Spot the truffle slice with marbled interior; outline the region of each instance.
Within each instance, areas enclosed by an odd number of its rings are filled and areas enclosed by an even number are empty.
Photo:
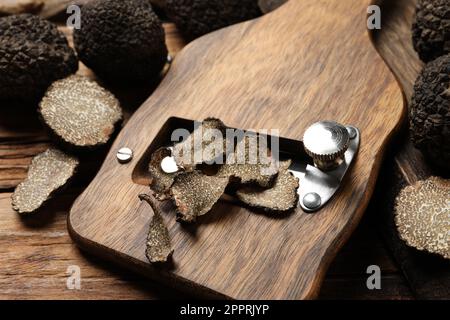
[[[146,255],[148,259],[151,263],[160,263],[165,262],[169,259],[173,252],[171,241],[168,229],[164,222],[163,216],[159,207],[149,195],[143,194],[139,195],[140,201],[146,201],[151,207],[153,211],[153,215],[149,227],[146,246]]]
[[[44,123],[54,134],[60,140],[69,145],[78,148],[88,147],[92,148],[106,144],[109,140],[115,129],[116,124],[122,119],[122,110],[118,101],[114,95],[93,81],[83,76],[74,75],[58,81],[50,86],[40,104],[39,109]]]
[[[223,194],[229,182],[229,178],[225,177],[211,176],[205,175],[196,170],[192,172],[183,173],[177,176],[171,190],[177,209],[180,221],[191,222],[195,221],[198,216],[201,216],[209,212],[215,203],[217,203],[220,198]]]
[[[12,196],[12,208],[20,213],[34,213],[56,192],[66,185],[73,176],[79,163],[78,159],[72,156],[66,154],[56,149],[49,149],[44,152],[34,157],[29,168],[26,180],[18,185]]]
[[[280,163],[280,170],[271,188],[265,189],[255,186],[244,186],[236,191],[236,195],[239,200],[252,207],[259,208],[267,211],[284,212],[291,210],[297,206],[298,198],[297,190],[299,186],[299,181],[288,169],[292,161],[288,160]]]
[[[278,162],[271,158],[268,149],[266,153],[260,155],[260,150],[261,146],[258,145],[258,137],[255,135],[245,135],[244,137],[237,145],[234,153],[228,155],[228,161],[220,167],[217,175],[223,177],[231,177],[238,180],[240,183],[245,184],[253,183],[266,188],[270,187],[273,183],[275,178],[278,173]]]
[[[440,255],[446,259],[450,259],[450,180],[437,177],[431,177],[424,181],[420,181],[413,185],[405,188],[397,195],[395,210],[395,221],[400,237],[410,246],[419,250],[423,250]]]
[[[211,164],[215,162],[223,162],[227,151],[226,132],[226,126],[221,120],[213,118],[207,118],[187,137],[181,142],[174,145],[173,153],[176,163],[186,171],[193,171],[196,165],[203,163]]]
[[[152,154],[151,159],[149,165],[149,172],[151,180],[150,185],[151,190],[155,193],[156,198],[159,200],[164,200],[170,197],[169,191],[177,175],[180,174],[180,171],[170,172],[165,172],[162,167],[162,163],[166,158],[172,157],[172,151],[168,148],[163,147],[158,149]]]

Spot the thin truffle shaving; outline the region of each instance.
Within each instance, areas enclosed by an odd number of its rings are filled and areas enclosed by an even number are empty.
[[[170,196],[175,203],[179,220],[186,222],[194,222],[196,218],[209,212],[222,196],[230,183],[229,191],[238,190],[238,198],[250,206],[262,208],[273,211],[287,211],[295,207],[298,199],[297,190],[299,186],[298,180],[289,172],[290,160],[280,164],[271,154],[266,141],[256,134],[233,132],[232,137],[227,136],[226,127],[219,119],[207,118],[190,135],[171,149],[161,148],[153,153],[149,166],[149,170],[151,178],[151,188],[159,200],[165,200]],[[224,157],[225,164],[216,163],[212,166],[205,162],[205,153],[208,161],[217,159],[217,154],[209,155],[211,145],[214,149],[225,150],[225,153],[219,152],[220,156]],[[216,133],[209,136],[226,136],[225,139],[205,139],[205,133],[206,129],[215,129]],[[190,155],[192,161],[198,151],[203,157],[199,161],[186,163],[182,153]],[[240,142],[234,148],[234,139]]]
[[[140,201],[146,201],[151,207],[153,211],[153,216],[149,226],[149,229],[147,239],[146,255],[148,259],[151,263],[157,263],[166,262],[173,253],[169,232],[165,224],[159,207],[150,196],[143,194],[139,195]]]
[[[266,188],[271,186],[278,172],[278,163],[267,154],[260,154],[260,146],[257,144],[258,142],[257,136],[250,136],[246,135],[238,144],[234,153],[229,155],[226,163],[218,169],[218,176],[225,177],[233,177],[239,180],[241,184],[255,183]]]
[[[197,217],[205,214],[209,212],[213,206],[220,198],[224,192],[229,182],[229,179],[225,177],[210,176],[204,175],[198,171],[192,171],[194,172],[183,173],[177,176],[171,190],[173,197],[179,213],[179,217],[182,221],[189,222],[195,221]]]
[[[173,153],[176,163],[187,171],[193,171],[196,165],[203,163],[211,164],[218,161],[223,162],[227,144],[226,141],[226,127],[222,121],[214,118],[207,118],[182,142],[175,144]]]
[[[161,163],[164,158],[172,156],[170,149],[162,147],[156,150],[152,155],[151,160],[149,166],[149,172],[151,179],[150,187],[158,200],[163,200],[167,199],[170,195],[168,194],[171,186],[174,182],[175,177],[179,174],[179,172],[169,173],[164,172],[161,166]]]
[[[31,163],[26,180],[18,185],[12,196],[12,208],[20,213],[33,213],[38,209],[58,190],[65,185],[74,174],[79,163],[78,159],[55,149],[49,149],[44,152],[34,157]]]
[[[272,187],[268,189],[264,189],[253,186],[246,186],[236,191],[236,195],[238,199],[252,207],[260,208],[269,211],[278,211],[283,212],[291,210],[297,206],[298,198],[297,190],[299,186],[299,180],[288,171],[291,161],[280,162],[280,171]]]

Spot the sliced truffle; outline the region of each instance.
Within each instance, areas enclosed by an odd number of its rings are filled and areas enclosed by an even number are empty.
[[[169,232],[165,224],[159,207],[150,196],[144,194],[139,196],[140,199],[149,203],[153,211],[153,216],[149,226],[146,249],[146,255],[148,259],[151,263],[157,263],[166,262],[173,253]]]
[[[20,213],[34,213],[56,192],[68,183],[69,179],[74,175],[79,162],[75,157],[66,154],[56,149],[49,149],[44,152],[34,157],[31,163],[26,180],[18,185],[12,196],[12,208]]]
[[[227,147],[226,138],[226,127],[221,120],[213,118],[207,118],[182,142],[175,144],[173,151],[176,163],[186,171],[192,171],[196,165],[203,163],[212,164],[216,162],[223,162]]]
[[[165,42],[165,35],[163,27],[158,17],[154,12],[149,1],[145,0],[93,0],[81,8],[81,29],[74,29],[74,44],[80,59],[100,77],[107,81],[119,83],[150,81],[148,80],[158,77],[166,62],[168,53]]]
[[[177,176],[171,190],[174,200],[178,210],[179,217],[182,221],[189,222],[195,221],[198,216],[201,216],[209,212],[215,203],[219,200],[228,184],[229,180],[230,179],[221,177],[204,175],[198,171],[192,171],[194,172],[183,173]]]
[[[95,82],[85,77],[74,75],[56,82],[49,88],[40,104],[39,110],[42,116],[43,121],[59,139],[71,146],[78,147],[93,147],[102,145],[107,143],[117,124],[122,119],[122,111],[118,100],[109,92],[100,86]]]
[[[174,21],[181,33],[187,38],[191,40],[213,31],[242,21],[252,19],[261,15],[261,12],[258,5],[258,0],[229,0],[225,1],[221,0],[167,0],[165,10],[170,19]]]
[[[296,207],[298,200],[298,195],[297,190],[299,186],[299,181],[288,169],[291,163],[291,161],[280,162],[280,171],[272,187],[268,189],[264,189],[253,186],[247,186],[237,190],[236,195],[239,200],[250,206],[270,211],[286,212]]]
[[[450,53],[450,1],[446,0],[419,0],[417,4],[415,18],[412,29],[414,47],[423,61],[427,62],[445,54]]]
[[[69,46],[67,40],[54,24],[30,14],[22,14],[0,18],[0,99],[25,100],[32,101],[40,99],[50,84],[55,81],[76,72],[78,68],[78,62],[74,52]]]
[[[36,14],[40,12],[44,4],[43,0],[2,0],[0,3],[0,15],[20,14],[25,13],[31,13]]]
[[[271,186],[278,172],[278,166],[274,159],[271,158],[269,154],[261,156],[257,136],[250,136],[246,135],[237,145],[234,153],[228,155],[226,163],[219,168],[217,175],[223,177],[233,177],[243,184],[254,183],[266,188]]]
[[[288,1],[289,0],[258,0],[258,4],[262,12],[265,14],[275,10],[276,9]]]
[[[429,160],[441,170],[450,171],[450,75],[450,55],[445,55],[427,64],[422,71],[416,81],[409,113],[410,127],[411,138],[415,146],[422,151]]]
[[[438,177],[432,177],[424,181],[420,181],[413,185],[405,188],[401,191],[396,200],[395,216],[395,220],[400,237],[410,246],[420,250],[425,250],[431,253],[439,254],[445,258],[450,260],[450,180],[443,179]]]
[[[170,149],[164,147],[156,150],[152,155],[151,160],[149,164],[149,172],[151,179],[150,187],[158,200],[164,200],[170,197],[169,192],[171,187],[174,182],[175,178],[181,171],[177,171],[165,172],[162,167],[162,163],[164,160],[172,157],[172,153]]]

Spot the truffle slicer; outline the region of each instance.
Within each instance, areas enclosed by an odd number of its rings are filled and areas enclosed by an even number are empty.
[[[302,209],[306,212],[315,212],[321,209],[330,200],[340,187],[346,174],[350,167],[358,151],[360,142],[360,132],[355,126],[344,126],[332,121],[321,121],[314,124],[307,129],[303,137],[303,142],[306,153],[312,157],[314,165],[307,165],[303,174],[299,175],[295,173],[300,179],[301,183],[298,191],[299,195],[299,203]]]
[[[260,18],[222,29],[193,41],[176,56],[167,75],[151,97],[138,109],[118,136],[97,176],[75,202],[68,218],[69,231],[75,242],[83,249],[142,274],[154,280],[203,295],[241,299],[310,299],[316,297],[329,264],[357,226],[371,197],[386,147],[399,128],[405,114],[403,95],[394,77],[373,46],[367,27],[367,11],[370,0],[290,0],[278,9]],[[147,204],[139,202],[138,195],[149,191],[144,165],[150,154],[173,129],[192,120],[200,121],[208,117],[218,118],[231,127],[257,131],[279,129],[279,136],[302,144],[303,133],[311,124],[328,119],[358,128],[361,134],[359,150],[337,191],[327,204],[314,214],[305,213],[300,207],[290,214],[281,217],[257,213],[234,203],[221,201],[215,205],[212,212],[187,229],[175,221],[175,214],[167,205],[163,206],[163,218],[168,228],[173,248],[172,264],[163,266],[150,265],[145,255],[147,232],[153,213]],[[123,146],[128,148],[127,162],[118,163],[116,154]]]

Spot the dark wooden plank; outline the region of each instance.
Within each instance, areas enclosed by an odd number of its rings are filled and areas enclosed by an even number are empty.
[[[10,193],[0,193],[0,262],[0,299],[167,299],[192,297],[156,283],[90,255],[83,253],[74,245],[67,232],[66,223],[66,214],[79,191],[71,189],[63,195],[51,201],[44,212],[26,219],[22,218],[10,208]],[[326,277],[319,299],[405,299],[411,297],[401,276],[396,270],[375,234],[369,231],[371,225],[365,218],[355,234],[334,261]],[[367,289],[365,270],[368,264],[379,264],[382,271],[382,289],[373,291]],[[66,284],[68,274],[66,273],[69,266],[79,266],[81,271],[81,290],[68,290]],[[371,253],[371,248],[375,248]]]
[[[397,273],[399,269],[392,259],[380,236],[379,232],[374,227],[378,218],[377,213],[369,209],[366,213],[357,229],[346,244],[335,258],[328,271],[326,276],[342,275],[361,275],[365,274],[368,266],[373,265],[379,266],[383,274],[390,274]]]
[[[72,192],[50,202],[45,211],[35,216],[24,218],[13,211],[10,206],[10,193],[0,193],[0,200],[0,262],[0,299],[145,299],[182,297],[181,293],[161,287],[154,283],[114,266],[107,264],[95,257],[84,254],[74,245],[68,234],[66,226],[66,214],[77,194]],[[68,274],[66,273],[69,266],[78,266],[81,271],[81,290],[69,290],[66,285]]]

